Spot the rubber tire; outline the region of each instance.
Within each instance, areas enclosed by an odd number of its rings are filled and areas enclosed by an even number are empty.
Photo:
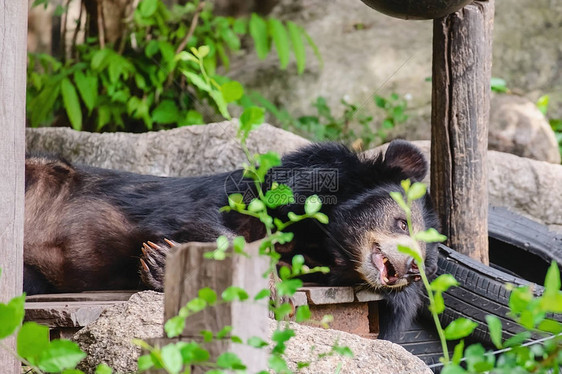
[[[504,287],[507,282],[517,286],[530,285],[536,297],[543,293],[542,287],[515,276],[484,265],[441,244],[439,248],[438,271],[435,277],[442,274],[452,274],[459,283],[459,287],[453,287],[443,294],[446,307],[445,311],[440,316],[442,326],[446,326],[452,321],[461,317],[469,318],[479,325],[465,343],[479,342],[488,347],[492,346],[491,340],[487,331],[485,316],[489,314],[495,315],[502,321],[503,331],[503,338],[506,339],[523,330],[520,326],[505,316],[509,310],[508,304],[511,292]],[[426,306],[414,325],[393,341],[420,358],[428,365],[438,363],[442,353],[441,346],[431,317]],[[449,348],[451,352],[455,342],[451,342]]]

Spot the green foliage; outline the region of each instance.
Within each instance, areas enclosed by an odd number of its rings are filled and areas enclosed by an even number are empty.
[[[451,274],[442,274],[429,283],[425,273],[422,260],[417,249],[398,245],[399,250],[414,257],[419,269],[429,300],[429,309],[433,317],[443,350],[443,374],[483,373],[488,372],[504,374],[519,373],[542,373],[559,372],[562,361],[562,323],[552,318],[551,313],[562,313],[562,296],[560,274],[557,264],[553,261],[546,275],[544,294],[536,298],[529,286],[516,288],[506,285],[511,291],[508,316],[525,329],[523,331],[502,342],[502,322],[497,316],[489,315],[485,317],[492,342],[498,349],[509,348],[499,352],[486,352],[482,344],[473,344],[465,348],[464,338],[469,336],[479,324],[467,318],[458,318],[443,329],[438,316],[446,309],[442,293],[459,284]],[[403,192],[394,192],[390,195],[406,213],[410,236],[414,239],[429,243],[446,239],[435,230],[416,233],[412,232],[411,219],[411,208],[413,200],[421,198],[426,190],[408,181],[402,181]],[[447,340],[460,340],[454,349],[452,357],[449,356]],[[545,336],[544,341],[525,343],[532,337],[531,332]]]
[[[507,84],[505,80],[501,78],[493,77],[491,79],[491,89],[493,92],[502,93],[508,93],[509,89],[507,88]]]
[[[406,121],[408,117],[405,113],[407,105],[406,100],[394,93],[388,98],[376,95],[374,97],[374,104],[384,112],[384,118],[379,126],[375,123],[374,116],[365,114],[360,105],[350,103],[344,99],[340,100],[345,110],[340,116],[336,116],[324,97],[318,97],[312,105],[317,113],[313,115],[307,115],[295,118],[289,114],[286,110],[278,108],[272,103],[257,93],[249,93],[246,99],[248,105],[258,104],[264,106],[274,117],[283,129],[289,130],[315,141],[340,141],[356,149],[364,149],[375,143],[381,143],[385,141],[389,130]]]
[[[550,118],[549,121],[551,127],[555,134],[558,144],[560,154],[562,155],[562,118]],[[538,100],[536,104],[538,109],[546,116],[548,113],[548,109],[550,98],[548,95],[542,95]]]
[[[317,50],[304,29],[291,22],[284,23],[276,19],[265,19],[254,13],[249,20],[212,15],[212,5],[195,0],[167,9],[162,0],[141,0],[126,23],[125,31],[114,44],[105,43],[96,35],[90,35],[84,42],[72,45],[70,53],[60,59],[46,54],[29,54],[27,98],[27,112],[31,127],[70,125],[73,129],[99,132],[106,131],[129,131],[134,132],[165,129],[202,123],[205,112],[217,113],[226,118],[231,118],[227,108],[230,103],[238,104],[245,94],[242,85],[216,73],[217,66],[221,65],[228,69],[232,53],[240,50],[242,37],[251,34],[260,58],[266,58],[274,45],[282,68],[286,70],[292,53],[295,57],[298,72],[302,73],[305,66],[304,40]],[[46,4],[49,0],[35,0],[35,5]]]

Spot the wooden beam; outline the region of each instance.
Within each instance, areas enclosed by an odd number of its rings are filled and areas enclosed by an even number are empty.
[[[448,237],[448,246],[483,263],[488,264],[488,239],[487,232],[488,200],[487,177],[487,146],[493,27],[494,0],[476,2],[448,16],[434,21],[433,40],[432,106],[431,193],[443,226],[443,234]]]
[[[7,0],[0,3],[0,125],[2,133],[0,145],[0,266],[3,272],[0,281],[0,301],[4,302],[17,295],[21,294],[23,281],[24,166],[25,144],[25,106],[26,72],[27,14],[28,2]],[[0,363],[2,363],[2,373],[19,373],[21,369],[20,363],[6,351],[0,349]],[[8,343],[11,348],[15,348],[15,342],[13,338]]]
[[[267,299],[253,300],[254,296],[263,289],[269,287],[269,280],[262,276],[269,266],[269,259],[265,256],[258,256],[259,241],[246,245],[245,251],[252,256],[232,255],[221,261],[206,259],[203,254],[216,249],[216,243],[188,243],[173,248],[167,257],[164,290],[164,314],[165,320],[177,315],[180,309],[189,301],[198,296],[199,289],[206,287],[213,289],[219,297],[226,288],[232,285],[243,288],[249,294],[249,300],[242,302],[219,303],[187,318],[185,329],[179,338],[169,339],[156,339],[148,343],[161,345],[179,340],[202,341],[200,331],[207,330],[216,333],[226,326],[233,326],[232,335],[236,335],[246,342],[248,338],[255,336],[265,340],[267,336],[268,314]],[[267,352],[244,344],[233,344],[229,339],[214,340],[204,345],[211,355],[211,360],[215,359],[221,354],[228,351],[236,354],[247,367],[247,371],[252,373],[267,369]],[[209,368],[193,367],[193,373],[203,373]],[[227,252],[232,253],[231,247]]]

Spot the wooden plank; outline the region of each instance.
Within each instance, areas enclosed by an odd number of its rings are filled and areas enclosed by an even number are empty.
[[[126,301],[135,293],[140,292],[136,290],[132,290],[128,291],[92,291],[77,293],[44,294],[39,294],[26,297],[26,303],[35,302],[53,302],[76,301]]]
[[[250,300],[261,290],[269,287],[269,280],[262,277],[270,262],[266,256],[258,256],[259,243],[250,243],[245,247],[251,258],[239,255],[229,256],[223,261],[205,259],[203,254],[216,249],[215,243],[189,243],[175,248],[168,254],[165,278],[165,309],[164,314],[166,320],[178,314],[179,310],[190,300],[197,297],[199,289],[206,287],[213,289],[220,296],[225,289],[232,285],[243,288],[249,294]],[[207,330],[217,332],[226,326],[233,326],[232,334],[238,336],[244,341],[253,336],[259,337],[265,340],[267,335],[268,317],[267,299],[263,299],[259,301],[219,303],[187,318],[181,338],[186,340],[201,339],[200,330]],[[241,344],[233,344],[228,340],[217,340],[207,346],[212,358],[216,358],[219,354],[229,351],[238,355],[247,367],[248,372],[258,372],[267,368],[266,351]],[[195,368],[194,373],[203,372],[205,368]],[[231,248],[228,253],[233,253]]]
[[[96,320],[103,311],[114,305],[123,303],[126,301],[86,301],[72,302],[58,301],[56,302],[34,302],[26,303],[25,310],[25,321],[32,321],[46,325],[52,328],[59,327],[84,327]]]
[[[0,3],[0,59],[0,125],[2,129],[2,139],[0,143],[0,218],[0,266],[3,272],[0,282],[0,301],[5,302],[15,296],[21,294],[23,281],[23,242],[24,208],[24,166],[25,144],[25,113],[27,12],[28,2],[7,0]],[[0,359],[3,373],[19,373],[21,369],[19,361],[4,349],[0,349]],[[15,351],[15,340],[11,338],[3,343]]]
[[[448,16],[434,21],[433,38],[431,176],[431,194],[443,226],[442,232],[448,237],[448,245],[461,253],[487,264],[488,260],[487,211],[488,207],[487,196],[487,145],[488,127],[494,0],[476,2]]]

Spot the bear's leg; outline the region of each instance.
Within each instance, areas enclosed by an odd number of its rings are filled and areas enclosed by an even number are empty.
[[[140,261],[139,271],[142,282],[150,289],[162,292],[164,287],[165,262],[168,251],[178,243],[165,239],[165,244],[156,244],[151,242],[143,243],[142,254]]]

